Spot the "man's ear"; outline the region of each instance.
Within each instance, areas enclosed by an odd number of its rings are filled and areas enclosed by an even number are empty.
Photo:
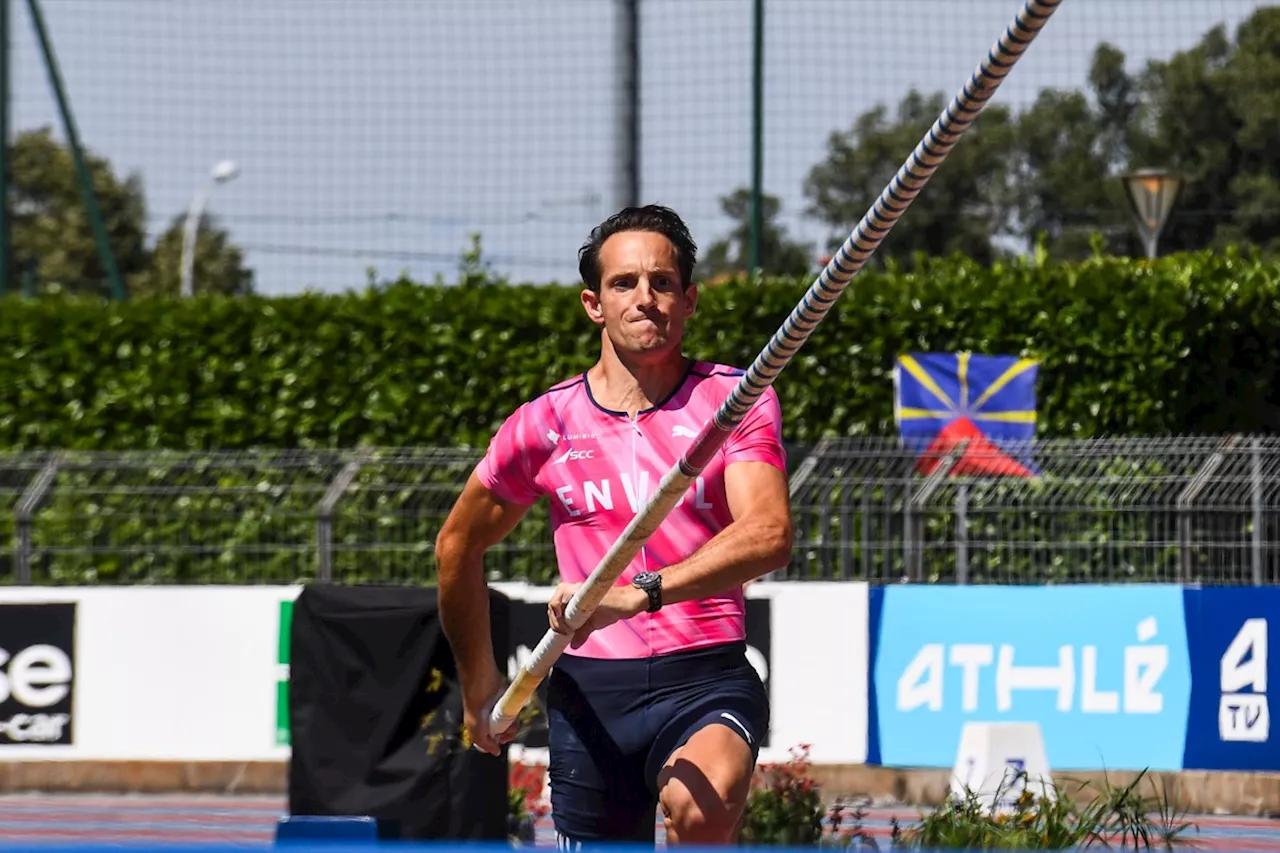
[[[685,289],[685,318],[691,317],[695,314],[698,298],[698,287],[695,281]]]
[[[604,326],[604,318],[599,295],[589,288],[584,288],[580,294],[580,298],[583,308],[590,319],[596,324],[600,326]]]

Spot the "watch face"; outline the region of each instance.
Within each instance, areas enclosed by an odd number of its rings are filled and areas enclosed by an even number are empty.
[[[636,586],[643,588],[654,585],[659,581],[659,574],[652,572],[641,572],[634,577],[633,582]]]

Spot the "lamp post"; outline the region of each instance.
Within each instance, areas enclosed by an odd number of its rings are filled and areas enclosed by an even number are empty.
[[[1148,168],[1127,173],[1119,176],[1125,187],[1128,200],[1148,258],[1158,257],[1158,241],[1169,216],[1186,182],[1185,177],[1168,169],[1158,168]]]
[[[235,161],[223,160],[214,165],[209,178],[197,193],[193,199],[185,221],[181,266],[181,296],[190,297],[193,293],[193,272],[195,247],[199,222],[210,197],[218,185],[231,181],[239,175],[239,166]]]

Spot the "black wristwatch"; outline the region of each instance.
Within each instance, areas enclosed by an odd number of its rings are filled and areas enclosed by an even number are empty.
[[[662,578],[661,573],[646,571],[636,574],[631,582],[633,586],[647,593],[649,604],[646,612],[652,613],[658,611],[662,606]]]

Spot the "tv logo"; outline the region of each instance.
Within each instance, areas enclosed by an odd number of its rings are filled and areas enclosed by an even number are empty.
[[[1219,736],[1221,741],[1266,743],[1269,738],[1269,711],[1266,694],[1267,684],[1267,622],[1265,618],[1252,618],[1245,621],[1220,660],[1220,677]]]

